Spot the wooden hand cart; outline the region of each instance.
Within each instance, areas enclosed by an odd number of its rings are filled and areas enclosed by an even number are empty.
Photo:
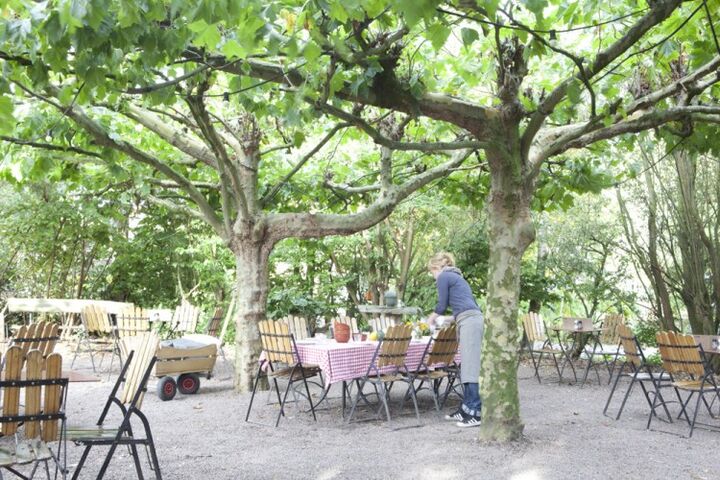
[[[217,345],[209,344],[195,348],[177,348],[173,346],[164,346],[162,341],[156,352],[157,360],[154,372],[155,376],[161,377],[157,385],[157,393],[159,398],[164,401],[172,400],[178,391],[183,394],[193,394],[197,392],[200,386],[200,374],[210,378],[216,362],[217,352]]]

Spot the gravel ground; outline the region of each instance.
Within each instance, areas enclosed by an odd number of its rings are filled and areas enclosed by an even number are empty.
[[[610,387],[595,380],[582,387],[553,383],[537,384],[528,365],[520,366],[519,379],[522,418],[525,423],[524,440],[507,445],[485,444],[476,441],[477,429],[459,429],[436,413],[429,393],[420,394],[421,419],[419,428],[409,406],[390,423],[370,420],[347,425],[342,421],[338,386],[331,389],[331,398],[314,423],[311,416],[292,404],[278,429],[273,427],[277,406],[264,404],[268,394],[261,392],[251,417],[259,423],[246,423],[244,419],[250,396],[233,393],[231,364],[218,360],[214,379],[202,381],[199,393],[189,396],[178,395],[173,401],[161,402],[154,393],[156,379],[152,379],[142,408],[150,420],[164,479],[386,479],[570,479],[643,478],[716,479],[720,461],[716,451],[720,433],[697,429],[692,439],[645,429],[647,407],[639,389],[634,391],[619,422],[601,415]],[[103,374],[103,382],[70,384],[67,411],[70,425],[92,424],[99,414],[112,385]],[[125,449],[118,449],[105,478],[112,479],[136,478],[133,464]],[[93,450],[80,478],[95,478],[106,449]],[[655,422],[653,426],[687,436],[686,425]],[[68,445],[68,463],[72,472],[81,452],[80,446]],[[146,476],[152,478],[146,456],[141,453]],[[398,414],[398,402],[392,403],[390,412]],[[454,410],[457,400],[442,413]],[[83,367],[90,365],[84,357]]]

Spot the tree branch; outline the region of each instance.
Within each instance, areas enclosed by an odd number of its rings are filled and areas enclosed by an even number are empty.
[[[468,149],[454,151],[450,160],[411,178],[403,184],[392,186],[385,196],[380,196],[364,210],[354,214],[343,215],[337,214],[287,213],[270,214],[267,218],[267,232],[272,244],[284,238],[292,237],[299,238],[312,238],[330,235],[348,235],[368,228],[378,223],[388,216],[396,205],[411,194],[432,181],[446,175],[448,171],[462,164],[468,156],[472,154],[473,150]]]
[[[318,144],[305,155],[304,155],[284,178],[270,189],[270,191],[261,198],[260,203],[261,207],[264,207],[293,176],[302,168],[304,164],[318,152],[336,133],[342,129],[346,128],[350,125],[346,123],[341,123],[334,126],[321,140]]]
[[[180,130],[176,129],[153,113],[138,106],[132,103],[128,103],[126,108],[119,112],[123,115],[138,123],[157,135],[169,144],[186,154],[213,168],[217,168],[217,160],[212,151],[203,143],[194,140],[188,135]]]
[[[225,231],[214,210],[203,196],[192,184],[188,179],[150,155],[124,140],[112,138],[99,123],[92,119],[77,105],[64,106],[30,90],[23,86],[24,90],[33,96],[45,101],[59,109],[62,114],[70,118],[80,127],[90,134],[99,145],[112,148],[125,154],[139,162],[148,165],[177,183],[190,197],[198,206],[205,222],[209,224],[221,238],[228,241],[231,232]],[[60,93],[56,87],[49,86],[48,89],[54,97]]]
[[[669,108],[665,110],[655,110],[591,132],[586,133],[570,141],[564,142],[559,141],[550,146],[544,153],[545,158],[552,156],[573,148],[582,148],[594,143],[628,133],[635,133],[657,127],[667,123],[690,117],[695,118],[699,116],[703,118],[720,118],[720,107],[698,106],[684,106]]]
[[[442,94],[426,93],[417,98],[408,90],[395,83],[371,86],[366,93],[353,93],[350,83],[346,82],[344,86],[335,93],[338,98],[352,102],[396,110],[412,115],[421,114],[435,119],[449,122],[471,131],[479,139],[492,139],[492,129],[498,122],[499,113],[493,108],[482,106]],[[255,59],[247,59],[243,62],[228,64],[223,56],[213,56],[207,60],[214,68],[236,75],[245,75],[296,88],[306,82],[304,75],[296,68],[289,68]],[[187,50],[186,56],[197,56],[192,50]]]
[[[590,67],[585,70],[586,77],[590,79],[631,47],[651,29],[665,20],[680,6],[683,0],[658,0],[652,4],[651,10],[641,18],[619,39],[607,48],[597,54]],[[526,158],[535,137],[545,120],[565,97],[569,84],[579,78],[579,73],[567,79],[557,86],[539,106],[532,116],[522,136],[521,144],[522,154]]]
[[[125,90],[124,93],[131,94],[144,94],[149,93],[171,86],[175,85],[187,79],[197,75],[210,68],[210,65],[203,65],[198,68],[179,77],[158,84],[148,85],[150,86],[132,88]]]
[[[0,140],[10,143],[22,146],[27,146],[38,149],[76,153],[102,159],[102,155],[98,153],[76,147],[51,144],[47,143],[24,140],[19,138],[2,135],[0,135]]]
[[[480,141],[437,142],[430,143],[422,142],[402,142],[392,140],[384,136],[376,129],[360,117],[351,114],[343,110],[326,103],[322,104],[315,103],[314,106],[323,111],[356,126],[362,130],[373,139],[375,143],[393,150],[434,152],[454,150],[473,149],[481,149],[488,146],[490,142]]]

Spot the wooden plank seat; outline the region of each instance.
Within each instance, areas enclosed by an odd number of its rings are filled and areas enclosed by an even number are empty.
[[[416,417],[419,422],[419,414],[414,383],[415,375],[407,369],[405,362],[408,348],[412,337],[412,325],[395,325],[388,328],[382,340],[379,341],[370,364],[365,374],[354,379],[356,386],[356,392],[347,421],[348,423],[352,421],[359,402],[361,398],[366,405],[371,406],[363,390],[366,385],[371,384],[377,393],[379,406],[376,411],[379,418],[383,407],[388,421],[391,420],[389,405],[389,391],[396,382],[403,382],[408,384],[408,388],[403,399],[409,395],[412,399],[414,404]]]
[[[258,325],[264,356],[259,364],[253,385],[252,394],[246,415],[245,422],[249,421],[254,399],[260,379],[264,374],[272,381],[272,385],[277,394],[279,409],[275,425],[277,427],[284,412],[288,394],[296,382],[302,382],[314,421],[317,421],[314,407],[307,380],[320,373],[320,368],[315,365],[306,365],[301,362],[297,353],[297,345],[288,325],[282,321],[263,320]],[[281,376],[287,379],[287,386],[281,398],[278,380]]]
[[[147,332],[133,337],[128,337],[123,341],[130,342],[129,351],[116,382],[94,427],[72,427],[67,429],[67,438],[76,444],[84,446],[83,452],[72,478],[79,478],[91,449],[97,446],[110,446],[96,479],[103,477],[118,446],[127,445],[133,459],[138,478],[144,478],[137,446],[145,446],[149,454],[150,467],[158,480],[162,478],[157,454],[148,419],[141,409],[149,378],[157,361],[156,354],[158,337],[156,332]],[[106,422],[108,413],[113,405],[117,406],[122,418],[117,426],[107,427]],[[143,429],[131,428],[133,420],[140,421]],[[145,432],[143,437],[138,430]]]
[[[435,406],[438,412],[444,404],[448,396],[452,392],[458,371],[454,364],[454,358],[458,348],[457,326],[453,324],[440,330],[435,337],[431,337],[425,350],[417,370],[413,373],[415,381],[421,381],[415,389],[417,393],[427,388],[432,392]],[[440,385],[445,378],[447,383],[441,403],[440,398]],[[426,382],[429,387],[423,387]]]
[[[22,347],[16,345],[9,348],[3,359],[3,376],[0,385],[3,406],[0,422],[2,426],[2,438],[0,438],[0,471],[4,469],[21,478],[32,478],[40,465],[44,465],[47,476],[50,478],[49,461],[54,462],[56,473],[65,478],[66,470],[62,461],[65,444],[65,408],[68,379],[62,377],[62,356],[57,353],[51,353],[45,358],[40,350],[31,350],[25,354]],[[27,475],[19,471],[18,465],[32,464],[32,471]],[[19,402],[23,388],[25,393],[24,406]],[[50,444],[57,441],[57,448],[54,452]]]

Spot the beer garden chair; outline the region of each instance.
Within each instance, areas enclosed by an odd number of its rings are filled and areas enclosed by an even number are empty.
[[[104,476],[118,446],[128,446],[133,460],[138,478],[144,479],[137,446],[146,446],[151,467],[157,480],[162,479],[157,453],[148,418],[141,410],[143,400],[147,387],[147,383],[157,359],[156,354],[158,343],[158,336],[156,332],[148,332],[123,340],[128,343],[128,354],[113,388],[95,425],[88,427],[69,427],[67,433],[67,438],[76,444],[84,446],[83,452],[72,478],[79,478],[91,449],[102,446],[109,447],[96,479]],[[118,407],[121,419],[114,429],[107,418],[113,405]],[[130,424],[135,418],[141,422],[145,435],[138,435]]]

